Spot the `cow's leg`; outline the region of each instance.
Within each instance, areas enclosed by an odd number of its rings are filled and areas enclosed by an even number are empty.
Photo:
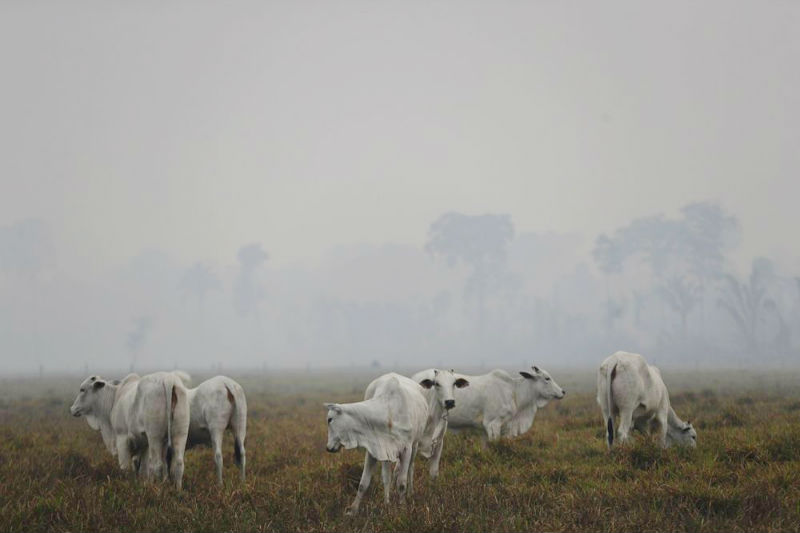
[[[613,415],[610,411],[610,409],[607,405],[607,401],[603,400],[598,402],[600,406],[602,421],[602,426],[604,429],[604,439],[606,443],[609,450],[611,449],[612,445],[610,441],[608,432],[609,430],[609,426],[608,422],[609,418],[612,418],[612,422],[611,427],[613,427]],[[613,437],[613,432],[611,436]]]
[[[245,436],[245,427],[237,426],[233,427],[234,439],[234,457],[240,468],[240,479],[243,483],[246,478],[246,453],[244,444]]]
[[[169,473],[174,481],[177,490],[182,490],[182,478],[184,473],[185,465],[184,455],[186,445],[188,438],[188,414],[184,424],[177,420],[173,423],[172,442],[172,458]]]
[[[381,473],[384,490],[384,502],[387,506],[390,502],[390,497],[391,487],[393,479],[393,474],[392,469],[393,463],[384,460],[381,464]]]
[[[442,437],[436,444],[434,448],[430,459],[429,474],[432,479],[437,479],[439,472],[439,467],[441,456],[443,449],[443,444],[444,438]]]
[[[493,441],[500,438],[503,424],[501,419],[494,419],[485,424],[486,433],[489,441]]]
[[[134,457],[134,464],[138,463],[137,472],[139,478],[143,480],[147,478],[148,469],[147,452],[147,448],[142,448],[137,450],[137,453]]]
[[[667,439],[668,425],[667,412],[659,412],[654,419],[654,424],[658,429],[659,443],[663,449],[668,447]]]
[[[168,473],[174,481],[177,490],[182,490],[182,480],[184,472],[184,455],[187,442],[190,420],[189,403],[184,389],[173,388],[171,433],[172,457],[168,465]]]
[[[132,467],[132,458],[128,441],[127,435],[117,435],[116,437],[117,455],[120,468],[125,471]]]
[[[413,446],[407,446],[401,453],[399,465],[398,466],[397,485],[400,501],[404,503],[406,498],[406,494],[408,482],[408,477],[413,451]]]
[[[217,478],[219,485],[223,485],[223,466],[222,443],[223,439],[222,430],[216,429],[210,431],[212,447],[214,452],[214,460],[216,468]]]
[[[148,435],[147,459],[148,473],[148,478],[152,480],[163,480],[167,475],[166,468],[164,468],[164,459],[166,451],[160,438],[156,435]]]
[[[365,455],[364,469],[363,470],[361,479],[358,488],[356,497],[352,504],[346,509],[346,514],[351,515],[357,514],[359,509],[361,500],[368,489],[370,484],[372,471],[377,461],[376,459],[367,452]]]
[[[619,414],[619,427],[618,434],[619,442],[623,443],[629,440],[631,430],[633,423],[633,408],[620,407]]]
[[[408,487],[407,492],[410,497],[413,493],[414,471],[415,463],[415,459],[417,454],[418,448],[418,443],[415,443],[412,448],[410,463],[408,473]]]

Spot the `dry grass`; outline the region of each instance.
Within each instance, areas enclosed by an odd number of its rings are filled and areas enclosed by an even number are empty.
[[[384,507],[378,474],[357,518],[344,517],[344,510],[356,493],[364,452],[348,451],[333,455],[325,452],[326,426],[321,401],[353,401],[359,398],[368,378],[336,374],[303,381],[297,376],[242,379],[251,405],[247,441],[248,482],[240,484],[232,459],[232,442],[226,438],[225,488],[216,487],[212,456],[207,448],[188,451],[184,490],[180,494],[167,484],[142,484],[121,473],[96,434],[81,420],[70,418],[67,410],[79,380],[5,382],[0,400],[0,531],[598,531],[800,531],[800,403],[796,396],[751,390],[741,394],[700,389],[673,394],[677,412],[695,422],[699,435],[698,450],[659,450],[650,439],[638,438],[634,444],[609,455],[603,440],[603,428],[592,393],[585,389],[541,410],[532,430],[522,437],[484,447],[475,435],[448,435],[439,480],[430,482],[424,459],[417,460],[415,493],[406,506]]]

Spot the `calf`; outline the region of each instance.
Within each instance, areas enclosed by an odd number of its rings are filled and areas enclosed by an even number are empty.
[[[392,479],[391,464],[397,465],[394,474],[401,500],[405,499],[409,471],[423,438],[429,416],[428,405],[420,385],[409,378],[391,372],[378,378],[368,385],[365,401],[344,404],[326,403],[328,431],[327,451],[334,453],[341,449],[364,448],[366,452],[363,472],[355,500],[347,510],[346,514],[357,514],[361,501],[370,484],[373,467],[381,461],[385,503],[389,504]]]

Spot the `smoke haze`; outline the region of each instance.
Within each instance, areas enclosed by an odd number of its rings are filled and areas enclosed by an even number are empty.
[[[4,372],[168,367],[284,367],[368,365],[594,365],[616,349],[639,351],[660,364],[678,366],[796,366],[800,360],[800,250],[797,245],[800,150],[800,5],[794,2],[671,2],[668,7],[621,1],[597,3],[501,2],[370,3],[349,1],[203,3],[6,2],[0,5],[0,60],[4,64],[0,135],[0,359]]]

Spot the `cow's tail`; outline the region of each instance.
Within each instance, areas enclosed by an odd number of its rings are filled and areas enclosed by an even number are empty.
[[[168,475],[171,469],[171,464],[174,452],[172,441],[172,434],[173,412],[177,399],[174,388],[175,384],[173,379],[166,379],[164,382],[166,405],[167,437],[166,463]]]
[[[233,432],[234,438],[234,456],[236,464],[243,468],[244,454],[244,442],[246,434],[246,427],[247,405],[243,389],[237,383],[227,382],[225,384],[228,399],[232,406],[232,412],[230,422],[230,426]]]
[[[607,407],[608,411],[607,426],[607,437],[609,448],[613,445],[614,436],[613,415],[613,405],[612,382],[616,375],[616,363],[607,377]]]

